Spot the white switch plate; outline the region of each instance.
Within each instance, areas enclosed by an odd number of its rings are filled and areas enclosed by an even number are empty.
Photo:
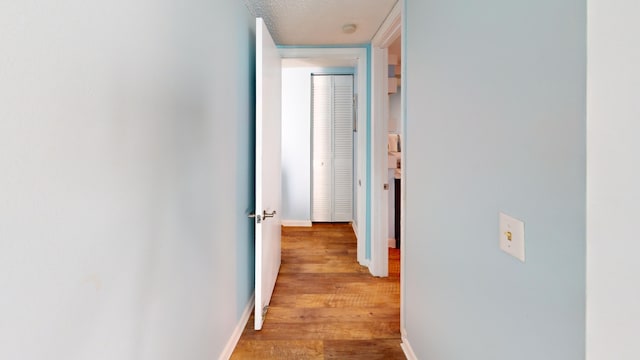
[[[500,249],[522,261],[525,262],[525,253],[524,230],[524,224],[522,221],[500,212],[499,215],[499,243]],[[511,240],[509,240],[509,233],[511,236]]]

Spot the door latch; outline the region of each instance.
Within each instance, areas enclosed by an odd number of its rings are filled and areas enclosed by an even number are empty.
[[[253,212],[252,212],[247,216],[250,218],[256,218],[256,223],[260,224],[262,219],[261,215],[257,215]]]

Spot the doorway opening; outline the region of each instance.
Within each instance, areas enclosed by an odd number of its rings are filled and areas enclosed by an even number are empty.
[[[401,83],[402,61],[402,2],[398,2],[382,25],[372,41],[372,137],[371,146],[372,160],[371,187],[372,209],[371,273],[377,276],[388,276],[388,248],[399,248],[402,241],[402,228],[403,170],[405,152],[402,152],[404,139]]]
[[[283,187],[282,196],[283,206],[282,225],[287,226],[312,226],[312,161],[311,144],[312,136],[311,105],[312,75],[344,74],[353,76],[353,105],[354,113],[353,124],[350,124],[352,140],[352,160],[351,168],[353,173],[349,189],[352,193],[351,212],[346,221],[351,222],[357,239],[357,262],[365,267],[369,265],[365,251],[366,243],[367,169],[366,165],[368,140],[366,132],[367,126],[367,50],[365,46],[354,48],[281,48],[283,71],[283,100],[282,171]]]
[[[389,275],[389,202],[389,175],[388,158],[390,150],[389,123],[389,110],[390,106],[388,89],[389,73],[388,49],[394,41],[399,39],[402,26],[401,14],[404,1],[398,2],[370,45],[353,48],[294,48],[280,47],[280,53],[284,61],[291,60],[309,64],[319,61],[340,62],[347,61],[354,69],[356,95],[355,100],[356,115],[354,138],[354,197],[353,226],[357,239],[357,259],[360,264],[368,267],[373,275],[383,277]],[[396,120],[400,123],[396,143],[400,159],[396,169],[400,167],[400,200],[405,198],[404,174],[406,153],[402,151],[405,133],[404,118],[404,95],[401,91],[400,99],[401,117]],[[296,218],[289,218],[287,213],[283,213],[282,224],[286,226],[311,226],[311,205],[305,207],[310,214],[302,219]],[[290,178],[283,159],[283,202],[287,191],[296,191],[296,183]],[[309,161],[306,185],[311,187],[311,153],[301,154]],[[400,291],[401,315],[400,322],[401,330],[404,330],[403,299],[403,290]],[[310,122],[300,121],[295,125],[303,128],[307,126],[306,133],[310,134]],[[300,155],[300,149],[289,152],[283,143],[283,153]],[[396,222],[394,218],[394,238],[403,242],[402,236],[395,236]],[[404,272],[401,272],[400,280],[402,289]],[[311,192],[309,188],[307,199],[311,202]],[[400,229],[402,234],[403,224],[400,219]],[[398,72],[402,72],[402,66],[398,66]],[[402,200],[398,207],[402,210]],[[394,168],[394,187],[396,172]],[[401,56],[404,49],[401,45]]]
[[[374,105],[372,107],[372,196],[372,222],[377,225],[372,227],[372,272],[387,276],[390,252],[395,251],[400,252],[400,324],[403,340],[405,332],[404,289],[404,257],[408,244],[404,232],[405,226],[403,217],[406,195],[405,177],[406,169],[406,113],[406,79],[403,75],[406,71],[406,39],[403,35],[406,0],[399,0],[385,20],[372,40],[372,96]],[[389,245],[401,246],[402,250],[389,250]],[[394,193],[388,192],[392,181]],[[391,202],[393,214],[389,214]],[[390,229],[393,220],[393,230]]]

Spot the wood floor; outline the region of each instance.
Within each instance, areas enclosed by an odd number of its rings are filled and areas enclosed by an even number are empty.
[[[400,347],[399,314],[399,250],[390,249],[389,278],[373,278],[367,269],[356,262],[356,239],[350,224],[315,224],[310,228],[282,228],[282,266],[262,331],[253,331],[253,316],[249,321],[230,359],[406,359]]]

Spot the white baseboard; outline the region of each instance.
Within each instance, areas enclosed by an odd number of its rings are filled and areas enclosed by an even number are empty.
[[[246,307],[243,312],[241,317],[223,351],[218,360],[228,360],[231,356],[244,330],[252,312],[254,308],[255,300],[255,294],[253,294],[250,299]]]
[[[388,247],[391,248],[395,248],[396,246],[396,239],[394,238],[388,238]]]
[[[409,342],[405,336],[402,336],[402,340],[401,347],[407,358],[407,360],[416,360],[418,359],[413,350]]]
[[[282,226],[289,227],[312,227],[312,222],[309,220],[282,220]]]

